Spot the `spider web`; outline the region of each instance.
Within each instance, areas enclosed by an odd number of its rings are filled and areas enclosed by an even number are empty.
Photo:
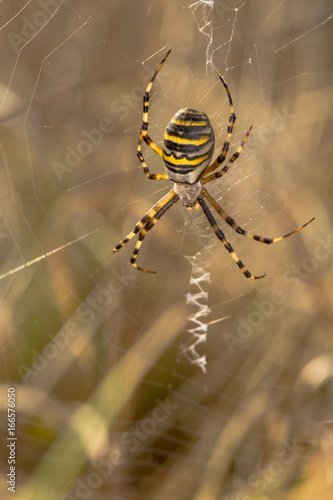
[[[2,424],[0,489],[5,499],[11,473],[19,500],[102,498],[283,499],[331,498],[333,485],[331,312],[332,294],[331,162],[332,40],[332,9],[328,2],[247,0],[100,2],[69,0],[20,0],[0,3],[2,66],[0,86],[1,156],[0,240],[1,250],[2,413],[6,417],[8,388],[16,390],[15,474],[10,468],[7,421]],[[263,281],[246,280],[215,236],[202,212],[187,211],[177,203],[146,237],[138,258],[139,265],[159,272],[156,276],[137,272],[129,263],[134,240],[113,256],[112,247],[131,230],[144,213],[171,188],[168,182],[147,180],[135,157],[144,88],[168,48],[174,49],[153,86],[149,114],[149,133],[159,146],[168,120],[181,108],[188,106],[207,112],[216,134],[216,156],[223,146],[230,108],[218,75],[223,75],[230,89],[237,117],[229,152],[236,151],[251,123],[254,127],[240,157],[223,178],[208,185],[209,192],[237,222],[248,231],[265,236],[279,236],[316,216],[314,223],[290,239],[269,247],[241,237],[216,217],[228,240],[252,274],[268,273]],[[160,158],[144,145],[144,156],[151,172],[163,172]]]

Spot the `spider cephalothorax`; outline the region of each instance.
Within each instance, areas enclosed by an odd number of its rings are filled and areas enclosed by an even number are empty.
[[[139,232],[138,239],[130,261],[134,267],[143,272],[154,273],[140,268],[136,263],[136,259],[145,236],[169,208],[179,200],[188,209],[201,207],[208,221],[216,235],[246,277],[256,279],[264,277],[266,273],[256,276],[252,275],[238,257],[222,231],[219,227],[206,201],[212,206],[215,210],[237,233],[257,241],[268,244],[275,243],[295,233],[310,223],[314,218],[292,231],[282,236],[274,238],[263,237],[249,233],[238,225],[224,210],[207,191],[204,185],[223,176],[239,155],[250,133],[252,127],[249,128],[241,144],[225,166],[221,167],[226,157],[236,117],[230,92],[224,79],[220,76],[228,97],[230,108],[230,115],[227,130],[227,137],[220,154],[212,164],[210,164],[215,147],[214,131],[206,114],[191,108],[182,109],[176,113],[167,126],[163,139],[163,150],[148,136],[148,118],[149,96],[154,80],[171,51],[169,50],[157,68],[146,89],[143,99],[143,122],[140,130],[137,154],[147,178],[156,180],[167,179],[174,182],[172,189],[157,203],[149,210],[130,233],[113,248],[115,253]],[[142,152],[142,140],[164,160],[166,174],[151,174],[145,162]]]

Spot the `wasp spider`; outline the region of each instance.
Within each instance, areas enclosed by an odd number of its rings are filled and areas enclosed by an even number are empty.
[[[282,236],[274,238],[269,238],[251,234],[239,226],[210,195],[204,186],[208,183],[219,178],[227,172],[239,155],[250,133],[252,126],[248,130],[241,144],[225,166],[221,167],[226,157],[236,117],[230,92],[224,79],[220,76],[221,81],[226,91],[230,107],[230,114],[227,132],[227,137],[220,154],[214,162],[210,164],[215,144],[214,132],[209,119],[205,113],[191,108],[182,109],[176,113],[167,126],[163,139],[163,149],[157,146],[148,134],[148,117],[149,95],[156,77],[171,51],[169,50],[157,68],[147,87],[143,97],[143,121],[140,131],[137,149],[137,154],[145,174],[148,178],[157,180],[166,179],[174,182],[172,189],[144,215],[131,232],[113,248],[113,252],[117,252],[138,233],[138,239],[130,261],[135,268],[141,271],[149,273],[156,273],[141,268],[137,265],[136,260],[143,241],[146,235],[170,207],[180,200],[183,206],[189,209],[201,207],[217,237],[222,243],[240,269],[247,278],[257,279],[265,277],[265,273],[257,276],[251,274],[237,255],[219,227],[207,203],[208,202],[215,210],[237,233],[257,241],[268,244],[275,243],[290,236],[309,224],[313,219],[294,230]],[[142,140],[164,160],[166,173],[160,174],[151,174],[142,154]]]

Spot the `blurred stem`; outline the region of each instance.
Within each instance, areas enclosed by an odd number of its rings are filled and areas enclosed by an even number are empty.
[[[19,500],[59,500],[61,494],[70,489],[73,482],[100,446],[108,446],[108,429],[145,375],[162,354],[171,344],[186,322],[186,316],[184,308],[172,306],[159,318],[143,337],[138,340],[105,378],[87,403],[76,412],[69,426],[44,456],[35,470],[31,479],[19,494]]]

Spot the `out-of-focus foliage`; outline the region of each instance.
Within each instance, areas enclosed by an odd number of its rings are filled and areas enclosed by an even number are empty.
[[[0,209],[2,273],[97,229],[93,235],[1,281],[1,413],[5,422],[8,386],[17,388],[16,499],[124,499],[329,500],[333,490],[332,417],[332,192],[332,7],[330,2],[276,2],[264,0],[202,2],[139,0],[105,2],[33,0],[1,3],[0,135],[1,155]],[[132,243],[114,256],[111,249],[162,195],[170,184],[146,179],[136,157],[144,87],[168,48],[174,49],[151,91],[150,134],[159,145],[166,125],[176,110],[188,106],[204,110],[210,117],[216,133],[216,155],[223,144],[230,108],[217,74],[221,72],[229,86],[238,115],[229,152],[235,152],[251,123],[254,127],[240,158],[224,178],[208,187],[226,210],[247,230],[266,236],[281,235],[315,216],[317,220],[294,237],[269,247],[240,237],[220,223],[236,251],[253,274],[268,273],[260,283],[245,279],[211,231],[202,215],[174,206],[147,237],[138,259],[158,275],[139,274],[129,263]],[[186,294],[199,292],[191,280],[191,267],[185,255],[195,255],[204,272],[212,276],[200,284],[206,293],[197,299],[211,311],[199,320],[209,324],[207,342],[197,349],[208,357],[206,376],[181,355],[198,306],[186,304]],[[1,489],[7,494],[7,426],[1,427]],[[144,145],[145,158],[152,172],[162,172],[161,159]]]

